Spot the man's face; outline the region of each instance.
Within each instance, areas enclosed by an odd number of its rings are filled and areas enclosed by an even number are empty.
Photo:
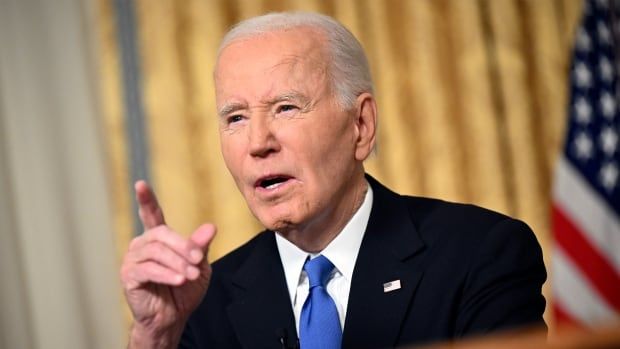
[[[328,66],[321,35],[309,28],[299,28],[234,41],[221,52],[215,76],[217,109],[220,114],[221,149],[227,166],[254,215],[268,228],[285,233],[293,229],[303,229],[310,226],[324,226],[327,221],[341,219],[348,206],[354,205],[348,182],[361,168],[361,161],[356,159],[356,139],[358,135],[354,123],[354,114],[339,107],[328,77]]]

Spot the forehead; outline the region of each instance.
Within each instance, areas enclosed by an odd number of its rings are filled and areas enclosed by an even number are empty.
[[[302,27],[289,30],[276,31],[235,40],[221,51],[216,68],[215,74],[216,96],[220,99],[224,94],[250,87],[259,87],[267,88],[274,84],[297,84],[324,77],[328,64],[326,52],[324,35],[315,29]],[[252,85],[258,82],[257,86]]]
[[[216,69],[216,75],[224,63],[231,61],[238,61],[248,57],[248,53],[278,53],[284,55],[288,54],[293,55],[302,55],[309,58],[314,59],[324,60],[323,53],[325,50],[326,36],[320,29],[302,26],[293,28],[269,31],[240,37],[230,42],[227,46],[222,49],[218,58],[218,63]],[[250,57],[255,60],[258,57]]]

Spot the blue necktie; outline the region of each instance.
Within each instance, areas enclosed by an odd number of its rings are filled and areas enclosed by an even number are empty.
[[[326,284],[330,274],[334,267],[332,263],[325,257],[321,255],[313,259],[306,261],[304,268],[308,276],[310,287],[308,296],[302,308],[300,320],[300,343],[301,349],[336,349],[341,347],[342,335],[338,312],[335,303],[326,290]]]

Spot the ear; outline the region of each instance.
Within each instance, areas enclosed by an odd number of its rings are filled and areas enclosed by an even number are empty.
[[[355,159],[363,162],[370,154],[374,148],[376,138],[377,120],[377,113],[376,102],[372,94],[365,92],[357,96],[354,119],[357,139],[356,140]]]

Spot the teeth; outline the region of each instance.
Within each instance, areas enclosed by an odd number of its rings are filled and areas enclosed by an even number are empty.
[[[275,183],[270,185],[265,188],[267,189],[273,189],[281,185],[282,185],[283,182],[277,182],[279,183]]]

